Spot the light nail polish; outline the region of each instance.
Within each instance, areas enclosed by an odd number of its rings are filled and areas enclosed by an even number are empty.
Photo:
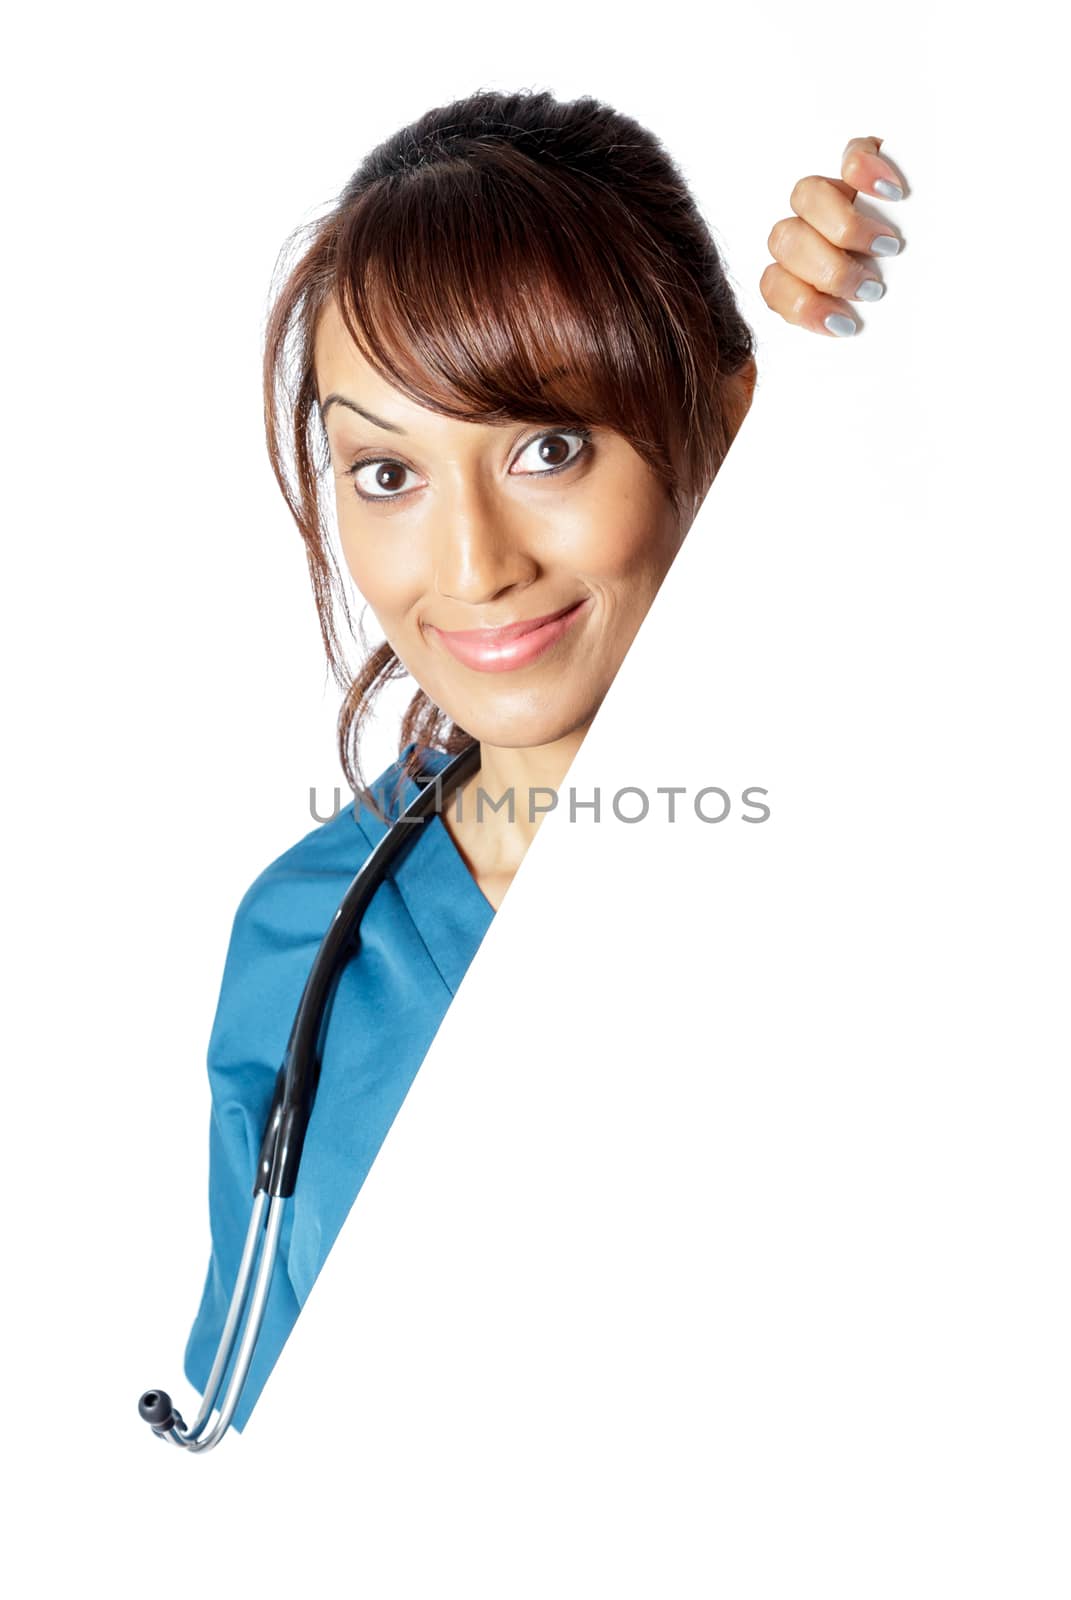
[[[855,297],[863,301],[876,301],[883,297],[885,286],[880,279],[870,277],[863,280],[857,287]]]
[[[897,201],[903,199],[903,191],[900,186],[888,180],[879,178],[875,180],[872,186],[876,193],[885,199]]]
[[[898,254],[900,249],[900,240],[893,236],[881,234],[872,239],[869,252],[881,256],[892,256]]]
[[[824,320],[824,326],[833,334],[839,337],[854,335],[857,330],[857,325],[852,318],[839,314],[834,313],[827,316]]]

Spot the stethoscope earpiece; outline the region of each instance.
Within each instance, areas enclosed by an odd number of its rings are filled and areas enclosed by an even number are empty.
[[[184,1429],[185,1425],[180,1414],[174,1410],[171,1398],[164,1390],[150,1390],[143,1394],[139,1402],[139,1415],[153,1427],[154,1431],[167,1431],[173,1428]]]

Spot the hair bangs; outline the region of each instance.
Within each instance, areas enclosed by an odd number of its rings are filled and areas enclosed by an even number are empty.
[[[427,408],[467,421],[560,421],[565,417],[644,437],[653,394],[665,388],[665,339],[659,343],[618,251],[606,250],[562,179],[549,183],[534,162],[495,160],[493,174],[484,162],[415,172],[368,192],[353,209],[337,242],[335,287],[340,313],[358,348],[385,380]],[[629,396],[645,395],[643,415],[637,415]]]

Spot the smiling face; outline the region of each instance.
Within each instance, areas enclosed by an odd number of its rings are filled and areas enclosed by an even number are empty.
[[[484,424],[455,420],[417,404],[379,376],[356,347],[332,299],[321,314],[315,345],[317,391],[330,444],[341,543],[349,571],[398,658],[432,701],[480,742],[509,748],[546,746],[591,724],[686,534],[662,484],[625,438],[606,428],[581,429],[564,416],[558,427],[520,422]],[[546,618],[558,619],[512,643],[487,631]]]

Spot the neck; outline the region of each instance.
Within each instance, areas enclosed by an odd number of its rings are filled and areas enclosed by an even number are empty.
[[[564,801],[564,781],[586,734],[588,724],[547,745],[520,748],[500,747],[481,741],[481,770],[457,790],[445,808],[444,817],[456,838],[464,840],[467,855],[479,873],[511,875],[520,865],[546,814]]]

